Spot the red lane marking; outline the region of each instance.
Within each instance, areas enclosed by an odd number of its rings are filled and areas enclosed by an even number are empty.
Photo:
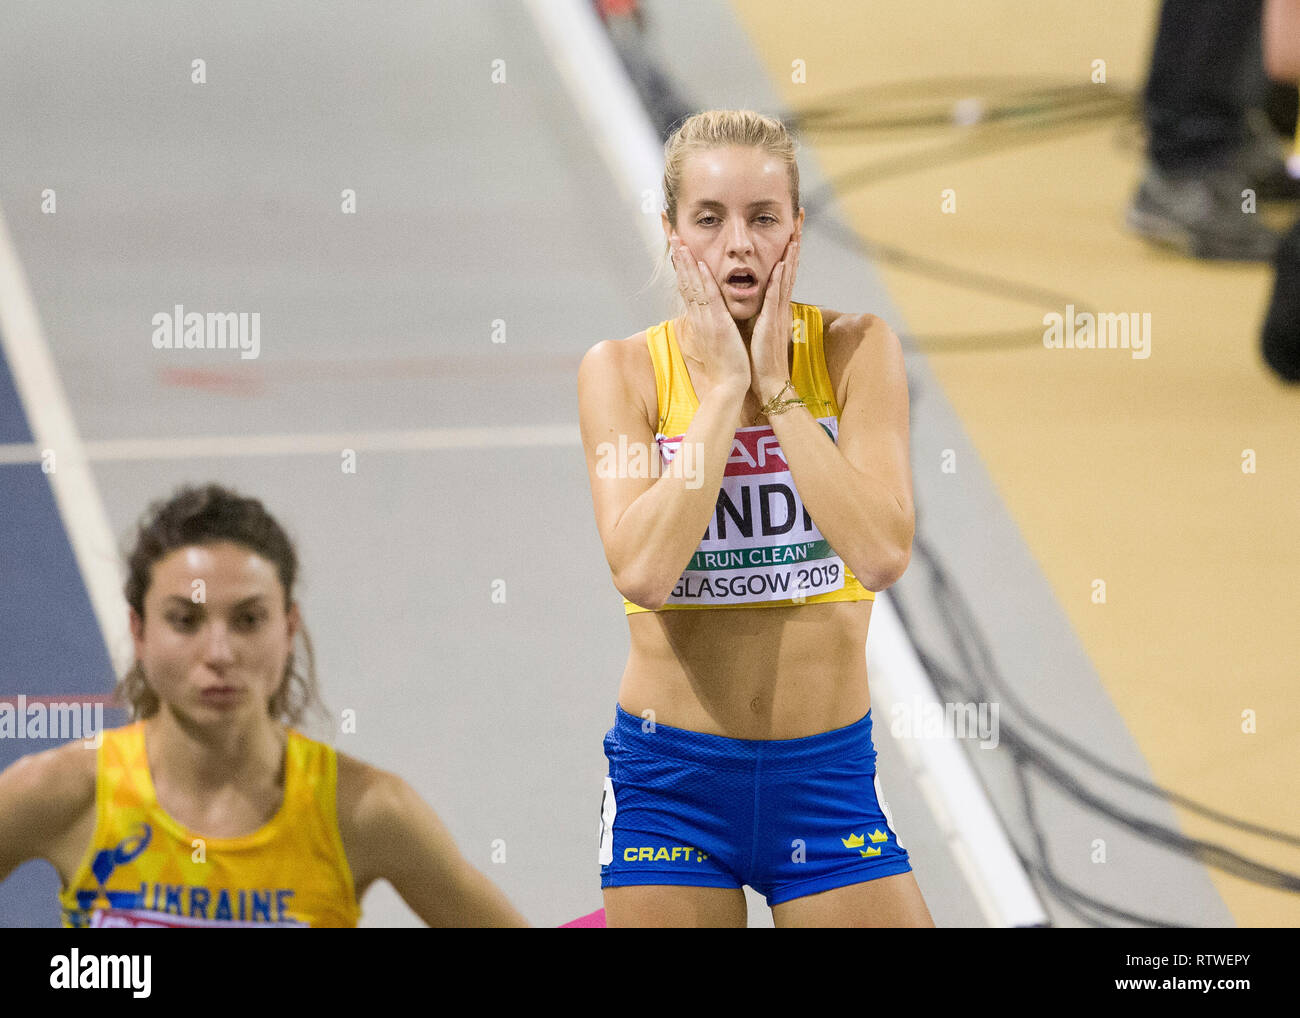
[[[201,389],[233,395],[250,396],[259,394],[263,388],[260,378],[250,373],[236,372],[219,369],[191,368],[168,368],[159,370],[159,378],[163,384],[176,387]]]
[[[284,380],[387,378],[403,378],[465,376],[498,377],[512,372],[529,376],[545,372],[568,374],[576,373],[581,359],[581,354],[547,353],[543,354],[481,355],[447,355],[376,358],[305,360],[284,360],[263,363],[260,368],[264,376]]]
[[[340,360],[285,360],[243,365],[236,369],[213,366],[182,368],[170,367],[158,370],[158,378],[162,384],[175,387],[200,389],[235,395],[252,396],[261,394],[269,382],[295,382],[339,379],[351,381],[365,380],[464,377],[498,377],[505,373],[534,376],[540,373],[576,374],[581,355],[563,354],[517,354],[512,356],[462,355],[421,356]]]
[[[603,908],[596,911],[580,917],[563,924],[558,928],[606,928],[605,912]]]

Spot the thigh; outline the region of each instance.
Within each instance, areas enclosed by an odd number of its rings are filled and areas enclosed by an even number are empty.
[[[743,890],[739,888],[724,888],[678,885],[636,885],[604,888],[606,927],[747,927],[747,905]]]
[[[772,907],[774,926],[779,927],[935,927],[912,872],[906,872],[848,885],[794,899]]]
[[[745,925],[746,916],[739,865],[751,853],[753,770],[719,767],[718,738],[663,727],[644,734],[639,720],[619,712],[614,729],[606,735],[605,747],[610,766],[601,807],[600,874],[607,901],[607,922],[611,925]]]

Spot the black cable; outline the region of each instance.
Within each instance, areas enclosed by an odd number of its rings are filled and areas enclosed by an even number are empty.
[[[1050,866],[1048,850],[1033,810],[1033,801],[1027,775],[1023,768],[1017,767],[1015,772],[1020,784],[1022,797],[1031,821],[1031,827],[1035,833],[1039,855],[1044,861],[1042,867],[1029,860],[1029,866],[1048,885],[1052,892],[1067,908],[1095,927],[1112,928],[1110,924],[1087,914],[1084,906],[1140,925],[1164,928],[1187,928],[1182,924],[1172,923],[1137,914],[1099,901],[1062,881]],[[1022,856],[1022,863],[1027,861]]]
[[[895,131],[944,125],[951,134],[953,96],[968,96],[971,90],[989,82],[1017,83],[1022,89],[982,113],[982,124],[966,129],[958,141],[943,147],[880,161],[839,176],[801,199],[813,227],[824,227],[833,239],[873,261],[945,283],[1043,308],[1058,309],[1070,304],[1088,310],[1089,301],[1045,288],[959,267],[894,245],[865,238],[835,218],[820,216],[833,198],[889,178],[951,162],[1045,141],[1047,128],[1064,124],[1068,133],[1094,129],[1095,122],[1126,114],[1133,123],[1133,97],[1106,85],[1046,87],[1041,93],[1026,92],[1015,79],[954,78],[943,80],[948,92],[939,111],[835,126],[839,130],[889,127]],[[1042,324],[1027,329],[934,336],[899,336],[906,344],[923,351],[1037,347],[1042,341]],[[803,111],[791,118],[797,129],[808,133],[826,132],[832,108]],[[871,107],[873,91],[848,93],[853,108]]]
[[[1295,846],[1300,846],[1300,837],[1237,818],[1139,777],[1109,763],[1046,722],[1025,706],[1003,679],[993,664],[985,641],[977,640],[976,645],[981,654],[984,670],[1001,699],[1010,703],[1011,707],[1043,738],[1071,753],[1114,779],[1223,824],[1240,830]],[[914,551],[918,548],[935,573],[942,576],[941,584],[948,592],[953,589],[935,554],[919,536],[913,543]],[[962,632],[977,631],[977,624],[966,609],[965,601],[956,596],[951,596],[944,602],[961,607],[964,618],[954,624]],[[987,691],[980,688],[981,699],[987,698]]]
[[[1084,902],[1101,911],[1150,926],[1170,926],[1165,920],[1131,914],[1074,889],[1056,875],[1046,850],[1046,842],[1036,818],[1027,789],[1026,768],[1035,766],[1048,780],[1087,806],[1146,837],[1207,864],[1261,884],[1281,890],[1300,890],[1300,877],[1255,862],[1212,843],[1190,838],[1161,825],[1119,810],[1099,796],[1091,794],[1075,778],[1022,737],[1014,726],[1000,725],[999,736],[1012,753],[1016,775],[1021,784],[1027,822],[1033,834],[1043,864],[1035,866],[1017,846],[1016,851],[1023,864],[1045,882],[1056,900],[1093,924],[1097,923],[1074,906]],[[923,649],[905,608],[897,596],[892,600],[904,627],[917,650],[919,661],[944,695],[969,692],[960,680]],[[930,565],[936,578],[935,602],[945,616],[949,632],[959,634],[973,631],[944,608],[958,600],[942,589],[949,586],[945,572],[922,541],[921,555]],[[972,676],[980,671],[976,662],[959,649]],[[987,698],[977,679],[977,697]]]
[[[1030,116],[1027,112],[998,114],[996,119],[966,128],[967,133],[956,141],[943,146],[928,148],[918,153],[910,152],[869,163],[829,180],[802,202],[806,206],[820,207],[828,199],[853,189],[915,172],[1028,145],[1040,144],[1055,137],[1094,130],[1098,121],[1111,120],[1129,108],[1112,104],[1098,104],[1084,107],[1056,109],[1050,117],[1035,116],[1029,123],[1013,118]]]
[[[1042,833],[1035,820],[1024,768],[1033,764],[1073,797],[1150,839],[1255,882],[1285,890],[1300,891],[1300,878],[1123,812],[1105,800],[1090,793],[1049,758],[1014,735],[1020,746],[1014,756],[1028,818],[1044,865],[1036,869],[1062,903],[1087,902],[1102,912],[1154,926],[1171,925],[1160,920],[1129,913],[1070,888],[1053,873]],[[976,667],[961,640],[970,637],[992,682],[1033,729],[1114,778],[1240,830],[1298,845],[1300,838],[1233,817],[1137,777],[1107,763],[1052,728],[1023,706],[1000,678],[986,643],[972,633],[979,633],[967,611],[964,622],[947,615],[950,630],[972,675]],[[826,218],[833,236],[873,259],[986,293],[995,292],[1026,303],[1086,306],[1082,301],[952,266],[896,248],[867,241],[837,221]],[[1043,122],[1038,124],[1036,138],[1008,131],[978,141],[968,140],[941,150],[878,163],[837,178],[815,193],[810,204],[819,209],[828,196],[922,166],[930,169],[938,160],[961,158],[1042,139]],[[1023,91],[1011,103],[982,112],[983,121],[998,121],[1027,112],[1056,115],[1048,124],[1092,127],[1093,120],[1133,109],[1131,101],[1095,103],[1090,94],[1082,104],[1072,102],[1081,95],[1076,87],[1053,90],[1038,102],[1027,102]],[[1036,345],[1042,340],[1040,328],[1014,331],[976,336],[944,337],[942,342],[950,347]],[[835,125],[838,130],[931,128],[950,118],[947,107],[942,113],[908,117],[879,117],[867,123]],[[913,546],[930,565],[937,586],[955,594],[940,563],[921,538]],[[825,108],[797,118],[805,130],[826,130],[835,108]],[[916,635],[905,619],[904,626],[931,676],[935,679],[939,664],[920,651]],[[913,346],[935,348],[936,343],[910,337]],[[961,688],[955,679],[947,675],[949,687]],[[955,596],[948,603],[965,604]]]
[[[1121,810],[1101,796],[1091,792],[1051,757],[1032,745],[1014,730],[999,724],[999,739],[1023,755],[1025,761],[1038,769],[1058,787],[1083,804],[1145,837],[1194,857],[1200,861],[1271,888],[1300,893],[1300,875],[1278,870],[1240,855],[1214,843],[1191,838],[1163,825],[1146,819],[1137,814]],[[930,655],[917,651],[923,666],[933,676],[941,676],[947,686],[965,692],[957,678]]]

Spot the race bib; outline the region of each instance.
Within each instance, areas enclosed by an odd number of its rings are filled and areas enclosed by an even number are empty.
[[[737,430],[712,519],[702,541],[665,603],[679,605],[719,605],[802,599],[844,588],[846,577],[845,564],[831,548],[804,508],[772,427],[765,425]],[[683,436],[668,437],[661,434],[656,436],[664,468],[677,456]],[[834,443],[838,438],[838,419],[833,416],[817,420]]]

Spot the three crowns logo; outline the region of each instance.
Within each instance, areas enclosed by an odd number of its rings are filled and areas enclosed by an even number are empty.
[[[840,840],[847,849],[858,848],[862,857],[880,856],[882,851],[880,847],[874,847],[863,850],[862,847],[865,843],[864,836],[851,833],[849,838]],[[882,832],[877,828],[868,835],[873,845],[877,846],[888,841],[888,835]]]

